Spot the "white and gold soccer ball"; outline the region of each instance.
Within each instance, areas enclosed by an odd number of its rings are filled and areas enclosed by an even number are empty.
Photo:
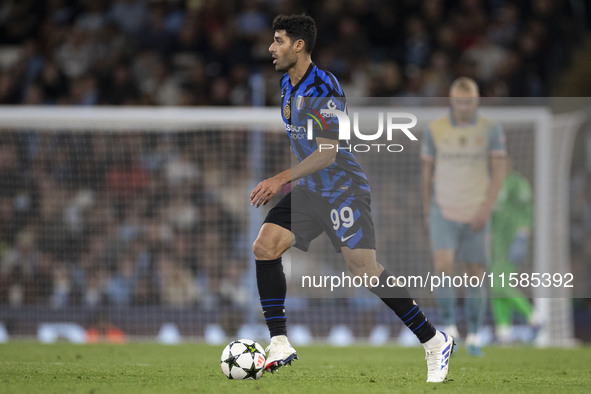
[[[221,356],[221,368],[223,373],[230,379],[241,380],[254,379],[258,379],[263,375],[266,358],[265,352],[262,346],[253,340],[247,339],[240,339],[230,342],[224,349]]]

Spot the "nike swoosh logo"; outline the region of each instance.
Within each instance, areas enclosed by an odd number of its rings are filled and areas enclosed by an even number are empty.
[[[346,237],[341,237],[341,242],[345,242],[357,234],[355,233],[351,235]]]

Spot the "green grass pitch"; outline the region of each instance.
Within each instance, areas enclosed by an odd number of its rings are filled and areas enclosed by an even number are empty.
[[[171,346],[152,344],[105,345],[75,345],[62,343],[50,345],[18,341],[0,345],[0,393],[244,393],[316,393],[469,392],[545,393],[568,392],[588,393],[591,388],[591,348],[565,349],[537,349],[529,347],[509,348],[485,348],[485,358],[477,359],[468,357],[461,346],[451,360],[448,380],[441,384],[425,384],[426,368],[422,347],[409,348],[356,346],[341,348],[322,346],[297,347],[301,359],[273,374],[266,373],[257,381],[229,381],[221,372],[219,358],[224,346],[213,346],[194,344]]]

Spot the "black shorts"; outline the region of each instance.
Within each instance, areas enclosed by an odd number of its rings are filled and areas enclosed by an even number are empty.
[[[295,235],[296,242],[294,246],[306,252],[312,240],[324,232],[328,235],[336,251],[340,252],[342,247],[348,247],[352,249],[375,249],[375,235],[370,206],[371,201],[370,192],[359,190],[339,199],[332,204],[328,199],[321,197],[302,187],[297,186],[274,207],[270,210],[265,219],[264,223],[273,223],[289,230]]]

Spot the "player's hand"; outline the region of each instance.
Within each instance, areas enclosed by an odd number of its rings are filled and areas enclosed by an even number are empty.
[[[280,191],[283,186],[283,183],[274,177],[273,178],[269,178],[261,182],[255,187],[251,193],[250,198],[251,206],[256,205],[257,209],[261,205],[266,205],[270,200],[273,197]]]
[[[470,222],[471,229],[474,231],[479,231],[483,229],[488,221],[490,217],[490,212],[489,210],[485,208],[481,208],[476,214]]]

